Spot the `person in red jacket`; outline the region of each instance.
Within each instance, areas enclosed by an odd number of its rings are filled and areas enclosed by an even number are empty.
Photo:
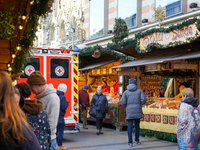
[[[79,91],[79,96],[80,96],[82,100],[85,105],[86,109],[81,107],[80,108],[80,117],[83,112],[83,127],[84,129],[88,129],[87,125],[86,127],[87,121],[87,109],[89,106],[89,94],[87,92],[89,88],[89,86],[88,85],[84,85],[82,89],[80,90]]]
[[[110,86],[108,86],[106,81],[103,81],[102,87],[103,87],[102,89],[102,93],[106,93],[104,92],[110,93]]]

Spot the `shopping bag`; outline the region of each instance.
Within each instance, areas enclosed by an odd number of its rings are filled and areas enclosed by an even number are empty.
[[[90,106],[90,111],[89,112],[90,116],[95,117],[96,117],[96,108],[97,107],[93,106],[91,108]]]

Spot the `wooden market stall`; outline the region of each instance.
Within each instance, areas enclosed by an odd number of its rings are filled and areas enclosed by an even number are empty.
[[[142,89],[147,98],[147,103],[143,107],[143,117],[141,120],[140,127],[144,129],[163,132],[176,134],[176,128],[178,111],[181,100],[180,87],[186,83],[190,87],[194,90],[195,95],[199,100],[199,90],[200,86],[199,81],[199,64],[200,56],[199,45],[200,47],[199,38],[199,31],[195,23],[196,23],[197,19],[192,18],[182,24],[178,24],[177,26],[173,25],[173,29],[170,27],[149,29],[148,31],[141,32],[136,35],[137,43],[135,49],[136,51],[132,52],[132,54],[136,59],[127,63],[114,67],[112,69],[121,68],[121,71],[118,72],[119,77],[124,78],[134,78],[137,80],[137,84],[138,88]],[[164,97],[160,97],[161,95],[160,90],[163,85],[165,92]],[[120,50],[123,51],[128,50],[125,48]],[[121,89],[122,93],[125,89],[122,87]],[[125,88],[128,85],[123,84]]]
[[[112,50],[112,55],[107,53],[104,53],[100,54],[99,52],[95,53],[95,56],[87,53],[84,56],[81,52],[79,56],[80,60],[79,73],[78,77],[79,85],[79,91],[86,83],[89,87],[89,97],[90,101],[92,97],[95,92],[96,92],[97,86],[102,86],[102,93],[106,95],[109,105],[109,109],[103,122],[106,123],[114,125],[120,121],[125,122],[125,114],[124,107],[119,104],[120,97],[118,94],[118,76],[117,72],[121,71],[119,70],[121,69],[112,69],[113,66],[119,66],[121,62],[125,55],[124,54],[113,51]],[[88,121],[95,121],[95,118],[89,116],[89,112],[88,114]],[[118,57],[115,56],[117,55]],[[95,57],[98,56],[100,57]]]

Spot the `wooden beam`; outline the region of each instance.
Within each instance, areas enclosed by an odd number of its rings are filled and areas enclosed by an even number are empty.
[[[135,72],[127,71],[119,71],[118,74],[119,75],[133,76],[139,76],[139,72]]]

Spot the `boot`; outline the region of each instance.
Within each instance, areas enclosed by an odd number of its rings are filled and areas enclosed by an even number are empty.
[[[101,128],[99,133],[102,134],[103,134],[102,130]]]
[[[67,150],[67,147],[65,147],[62,145],[60,146],[58,146],[58,150]]]

